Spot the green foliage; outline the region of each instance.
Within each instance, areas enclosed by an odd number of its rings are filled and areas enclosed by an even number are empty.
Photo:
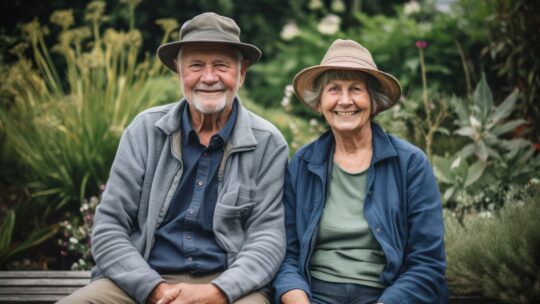
[[[22,254],[24,254],[27,250],[40,244],[52,236],[56,233],[56,229],[52,227],[46,227],[32,231],[32,233],[23,240],[15,240],[13,236],[15,232],[16,214],[14,210],[8,209],[1,218],[0,223],[0,264],[0,268],[4,268],[7,263],[18,258]]]
[[[147,58],[141,62],[136,59],[141,43],[140,33],[134,30],[124,33],[109,29],[102,33],[99,29],[104,18],[105,2],[95,1],[88,5],[85,17],[91,27],[71,28],[74,22],[73,11],[56,11],[51,17],[51,21],[62,28],[53,51],[61,55],[65,63],[65,82],[61,78],[44,39],[48,29],[35,21],[23,26],[26,40],[12,50],[20,59],[0,76],[5,81],[1,91],[10,97],[0,113],[0,119],[5,135],[5,144],[29,171],[27,183],[34,196],[54,197],[56,210],[68,203],[76,207],[87,193],[97,193],[99,185],[105,182],[122,131],[136,114],[153,105],[176,100],[177,88],[173,78],[162,76],[163,68],[156,58]],[[23,52],[24,46],[30,46],[32,57],[26,58]],[[172,31],[166,29],[167,35]]]
[[[490,156],[500,159],[500,152],[515,153],[516,150],[527,148],[532,148],[531,143],[523,139],[513,139],[509,140],[503,139],[503,136],[527,122],[522,119],[505,120],[512,114],[515,105],[518,92],[515,90],[501,103],[497,106],[494,105],[492,93],[483,74],[481,79],[474,93],[472,103],[468,108],[464,100],[454,98],[451,103],[458,118],[456,123],[460,128],[453,132],[458,135],[468,137],[472,142],[464,147],[461,151],[462,157],[467,157],[473,154],[480,160],[486,162]]]
[[[537,142],[540,140],[540,108],[537,103],[540,98],[540,62],[538,58],[538,51],[540,47],[540,32],[532,29],[540,28],[540,3],[536,1],[520,0],[490,0],[486,2],[493,8],[489,26],[490,45],[486,49],[494,60],[494,67],[498,75],[504,79],[509,91],[518,86],[521,92],[519,108],[521,113],[532,123],[529,136]]]
[[[311,119],[308,121],[292,114],[291,115],[285,106],[284,109],[270,109],[262,107],[254,102],[247,96],[241,93],[243,105],[258,115],[272,122],[280,131],[288,142],[290,155],[294,154],[296,150],[314,140],[327,129],[326,125],[321,123],[315,119]],[[292,90],[289,86],[285,91],[284,101],[285,99],[289,103],[292,96]]]
[[[464,157],[458,154],[453,158],[445,158],[438,156],[434,156],[433,160],[434,170],[439,182],[449,184],[450,185],[443,194],[443,202],[448,202],[456,193],[465,191],[478,180],[483,174],[487,164],[481,161],[477,161],[473,164],[469,166]]]
[[[459,294],[464,293],[479,293],[506,303],[538,303],[540,299],[540,261],[537,256],[540,251],[540,225],[536,224],[540,215],[540,187],[537,180],[530,188],[528,194],[523,201],[508,201],[505,207],[497,214],[485,213],[481,216],[468,217],[463,225],[450,216],[445,217],[446,229],[447,275],[451,292]]]
[[[508,193],[512,192],[512,188],[525,184],[532,178],[537,176],[536,168],[540,167],[540,158],[533,156],[534,150],[530,142],[522,138],[508,139],[503,137],[526,121],[519,119],[508,120],[512,113],[516,102],[517,91],[515,91],[496,107],[493,103],[493,95],[483,75],[469,103],[456,97],[451,99],[451,105],[456,117],[455,123],[459,128],[452,133],[465,137],[470,142],[454,154],[446,157],[435,156],[433,160],[435,174],[444,188],[443,201],[446,207],[451,208],[460,220],[467,212],[475,212],[487,209],[497,209],[503,206]]]

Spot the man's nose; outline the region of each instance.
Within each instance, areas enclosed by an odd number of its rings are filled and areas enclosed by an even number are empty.
[[[215,82],[219,81],[219,79],[216,73],[214,68],[211,66],[206,66],[203,71],[203,74],[200,80],[206,83],[215,83]]]

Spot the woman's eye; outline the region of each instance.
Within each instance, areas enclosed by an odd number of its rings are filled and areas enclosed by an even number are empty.
[[[328,91],[331,92],[335,92],[339,90],[337,86],[332,86],[328,88]]]

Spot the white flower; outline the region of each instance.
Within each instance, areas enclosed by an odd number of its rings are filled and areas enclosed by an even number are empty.
[[[285,24],[281,31],[280,36],[283,40],[287,40],[285,41],[291,40],[299,35],[300,31],[297,25],[294,21],[290,21]]]
[[[323,34],[330,35],[332,35],[338,32],[341,21],[341,20],[338,16],[331,14],[322,19],[319,23],[317,27],[318,31]]]
[[[285,108],[289,107],[290,105],[290,98],[284,97],[283,98],[281,102],[281,106]]]
[[[345,6],[342,0],[334,0],[333,2],[332,0],[331,9],[335,12],[344,12],[345,10]]]
[[[404,13],[405,15],[409,15],[420,11],[420,6],[418,2],[414,0],[411,1],[404,4]]]
[[[311,0],[309,4],[308,3],[308,7],[312,10],[315,10],[321,8],[323,5],[321,1],[322,0]]]
[[[318,121],[316,119],[312,118],[309,122],[310,126],[315,127],[318,125]]]
[[[78,240],[76,238],[72,237],[70,237],[69,240],[69,242],[73,244],[77,244],[78,242]]]
[[[479,213],[479,217],[482,218],[491,218],[493,216],[492,212],[488,211],[483,211]]]
[[[294,91],[294,89],[292,85],[290,84],[285,87],[284,92],[286,97],[291,97]]]

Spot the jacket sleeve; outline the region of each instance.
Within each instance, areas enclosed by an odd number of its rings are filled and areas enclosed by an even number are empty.
[[[299,239],[296,224],[296,190],[294,186],[295,177],[297,174],[297,163],[293,160],[289,166],[285,180],[283,202],[285,210],[285,222],[287,241],[287,247],[284,260],[273,282],[273,286],[275,294],[275,303],[280,303],[281,296],[288,291],[295,289],[302,289],[311,299],[311,292],[308,284],[302,276],[298,264],[300,250]]]
[[[444,244],[444,227],[439,189],[427,157],[420,151],[411,156],[406,175],[407,216],[408,236],[404,254],[403,271],[394,283],[386,289],[379,300],[385,304],[402,303],[447,303],[445,271],[446,266]]]
[[[142,137],[133,135],[128,127],[122,136],[119,146],[101,202],[97,209],[92,234],[92,253],[97,266],[104,276],[115,282],[118,286],[139,303],[145,303],[148,296],[155,286],[163,280],[146,262],[130,241],[130,236],[141,233],[138,226],[137,219],[140,197],[145,169],[145,154],[146,144],[136,142]]]
[[[244,244],[239,251],[233,263],[216,279],[212,283],[218,286],[226,295],[230,303],[248,293],[261,288],[269,283],[278,269],[284,255],[286,247],[284,225],[284,212],[281,204],[285,171],[288,158],[288,148],[284,139],[280,136],[276,138],[277,144],[268,144],[264,152],[256,181],[256,201],[250,214],[246,220],[244,228],[246,237]]]

